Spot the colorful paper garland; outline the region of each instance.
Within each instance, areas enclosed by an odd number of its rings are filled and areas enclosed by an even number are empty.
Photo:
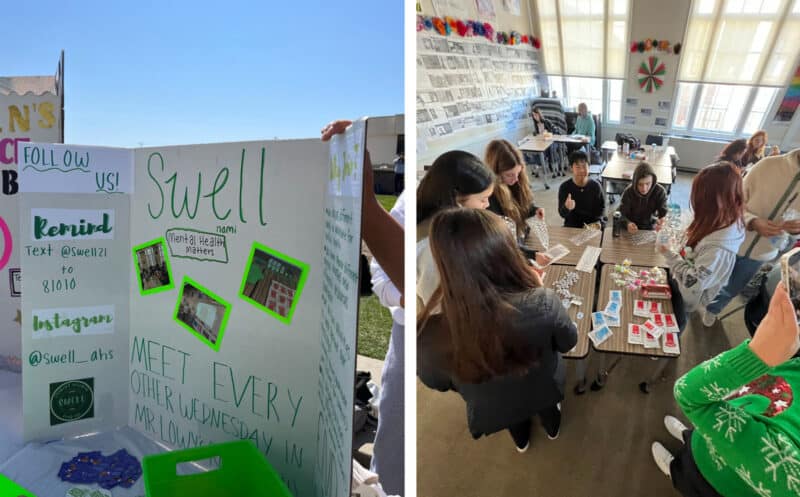
[[[443,36],[448,36],[454,32],[463,37],[471,37],[475,36],[484,37],[491,41],[506,45],[518,45],[529,44],[537,50],[541,48],[541,40],[531,35],[523,35],[517,32],[513,31],[509,33],[503,32],[495,32],[491,24],[478,21],[455,19],[449,16],[441,17],[436,17],[417,15],[416,31],[428,31],[433,30]]]
[[[649,56],[647,62],[643,61],[638,70],[638,82],[641,89],[649,93],[652,93],[660,88],[664,84],[663,76],[665,75],[666,71],[664,63],[659,61],[657,57]]]
[[[641,41],[632,41],[630,45],[630,52],[633,53],[639,52],[640,53],[648,52],[652,50],[659,51],[659,52],[679,54],[682,46],[680,42],[673,45],[672,46],[668,40],[660,40],[652,38],[649,38]]]

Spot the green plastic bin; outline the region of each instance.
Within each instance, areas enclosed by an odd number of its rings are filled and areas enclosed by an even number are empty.
[[[293,497],[277,473],[252,442],[244,440],[235,441],[147,456],[143,458],[143,478],[147,497],[280,497]],[[185,475],[177,475],[177,466],[181,463],[204,460],[219,457],[219,467],[211,471]]]

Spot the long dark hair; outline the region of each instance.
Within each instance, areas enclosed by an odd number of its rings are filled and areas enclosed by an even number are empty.
[[[440,288],[424,308],[418,319],[418,329],[422,329],[434,309],[441,305],[445,326],[451,342],[452,362],[450,369],[455,377],[466,383],[479,383],[496,376],[526,372],[537,363],[541,353],[514,331],[513,318],[519,311],[510,302],[510,296],[528,291],[540,285],[518,249],[510,230],[500,217],[489,211],[474,209],[448,209],[437,214],[432,221],[430,233],[430,248],[441,279]]]
[[[437,158],[420,183],[417,189],[417,224],[421,223],[442,209],[457,206],[457,197],[479,193],[488,189],[494,181],[494,174],[474,155],[464,151],[457,150],[444,153]]]
[[[729,161],[735,164],[735,156],[747,150],[747,141],[744,139],[736,139],[727,144],[721,152],[719,156],[719,160],[724,161]],[[745,164],[738,164],[739,167]]]
[[[505,139],[491,141],[487,146],[485,154],[485,163],[495,174],[497,178],[493,194],[496,198],[504,215],[514,221],[517,226],[518,233],[525,232],[525,219],[533,203],[533,195],[528,182],[523,156],[519,149]],[[523,168],[516,183],[510,186],[506,184],[501,177],[502,173],[513,168],[521,164]]]
[[[713,232],[727,227],[736,222],[743,223],[744,205],[745,207],[741,175],[738,169],[730,162],[720,162],[704,168],[696,175],[693,181],[690,197],[691,206],[694,212],[694,218],[687,230],[688,241],[686,245],[694,249],[701,240]]]

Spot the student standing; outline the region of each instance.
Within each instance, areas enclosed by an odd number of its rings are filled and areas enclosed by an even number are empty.
[[[690,430],[674,417],[666,415],[664,422],[669,433],[684,444],[674,456],[659,442],[652,443],[652,452],[657,465],[672,481],[674,486],[684,497],[723,497],[800,496],[800,404],[793,393],[800,391],[800,359],[791,359],[800,347],[795,311],[783,284],[779,284],[771,300],[768,313],[759,325],[754,337],[692,369],[674,384],[675,399],[695,428]]]
[[[800,234],[800,221],[783,221],[782,216],[792,209],[800,211],[800,148],[789,153],[765,158],[753,167],[744,178],[743,187],[746,204],[744,219],[746,227],[746,237],[737,254],[732,277],[713,302],[707,306],[703,318],[704,326],[713,326],[717,316],[733,298],[741,292],[765,262],[771,261],[778,256],[781,243],[787,241],[786,234],[793,236]]]
[[[652,230],[656,225],[661,226],[667,213],[667,194],[663,187],[657,183],[657,177],[653,167],[646,162],[640,162],[634,171],[632,182],[623,192],[619,209],[629,233],[636,233],[639,229]]]
[[[469,431],[474,438],[504,430],[509,431],[518,451],[525,452],[529,446],[533,416],[538,415],[549,438],[558,437],[561,423],[560,402],[564,399],[565,367],[561,354],[569,351],[577,342],[577,330],[554,291],[542,288],[541,280],[519,252],[509,230],[498,216],[485,211],[473,209],[451,209],[436,215],[431,226],[431,251],[441,277],[442,291],[424,307],[418,323],[417,368],[421,381],[431,388],[443,391],[456,390],[466,402]],[[432,316],[434,310],[440,306],[443,314]]]
[[[665,246],[658,246],[667,260],[673,281],[683,300],[686,310],[675,310],[679,324],[686,321],[686,312],[704,308],[713,300],[728,280],[733,269],[737,252],[744,238],[744,199],[741,174],[733,164],[725,162],[712,165],[701,170],[693,179],[690,202],[695,216],[686,232],[687,240],[681,254],[674,253]]]
[[[744,155],[742,159],[742,165],[746,167],[757,163],[767,155],[766,151],[766,147],[768,140],[768,136],[765,130],[758,130],[747,141],[747,147]],[[778,155],[780,151],[777,146],[773,146],[769,155]]]
[[[441,210],[454,207],[485,209],[489,206],[489,200],[494,190],[495,176],[475,155],[462,151],[449,151],[439,156],[423,178],[417,189],[417,297],[420,304],[428,302],[433,294],[439,286],[439,275],[430,252],[428,234],[432,217]]]
[[[563,182],[559,188],[558,199],[559,213],[564,220],[564,226],[580,228],[587,224],[598,223],[602,224],[602,220],[605,208],[605,198],[600,184],[589,177],[588,160],[586,153],[578,150],[569,155],[573,177]]]

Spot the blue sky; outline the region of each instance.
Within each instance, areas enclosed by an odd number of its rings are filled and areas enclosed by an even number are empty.
[[[41,0],[34,2],[20,2],[2,9],[4,46],[0,59],[0,76],[54,75],[61,48],[66,52],[65,142],[70,143],[129,147],[282,138],[318,137],[321,126],[334,118],[403,114],[403,0],[211,2],[144,1],[132,2]]]

